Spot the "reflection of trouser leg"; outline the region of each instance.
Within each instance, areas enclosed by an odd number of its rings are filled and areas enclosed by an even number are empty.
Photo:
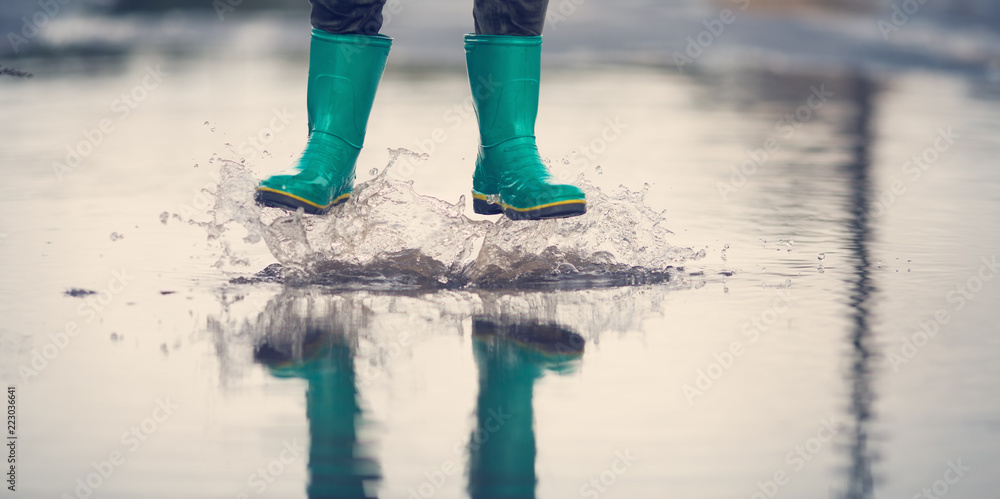
[[[475,0],[473,13],[474,17],[476,34],[488,35],[541,36],[548,3],[548,0]]]
[[[308,373],[307,410],[311,441],[308,464],[310,475],[308,498],[363,498],[374,497],[373,485],[380,477],[377,462],[364,455],[363,443],[358,442],[357,427],[362,411],[358,403],[352,351],[345,345],[334,345],[317,366]],[[364,485],[369,482],[368,491]]]
[[[489,345],[483,341],[474,341],[474,353],[479,372],[479,391],[476,410],[477,427],[470,437],[469,475],[468,492],[473,499],[488,498],[534,498],[537,480],[535,473],[536,446],[533,425],[532,395],[534,381],[541,373],[535,365],[517,358],[516,348],[509,344]]]
[[[352,34],[373,36],[379,33],[383,22],[382,9],[387,0],[310,0],[312,5],[311,22],[313,27],[334,34]]]

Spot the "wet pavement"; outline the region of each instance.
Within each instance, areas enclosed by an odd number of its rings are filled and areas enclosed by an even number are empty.
[[[239,200],[251,184],[218,173],[228,159],[260,177],[283,168],[304,144],[304,58],[294,56],[142,53],[77,60],[24,59],[17,65],[36,77],[0,79],[2,206],[0,233],[2,380],[17,393],[17,488],[27,497],[448,497],[912,497],[925,489],[940,497],[985,497],[997,488],[1000,435],[998,384],[997,252],[1000,247],[1000,170],[995,168],[1000,111],[996,82],[978,75],[938,68],[890,71],[713,65],[683,72],[657,65],[547,65],[538,128],[542,154],[561,178],[584,177],[609,197],[622,184],[646,197],[631,202],[661,213],[672,255],[670,279],[652,284],[551,287],[340,286],[242,281],[278,260],[244,223],[215,224],[219,199]],[[469,189],[476,134],[462,68],[405,63],[387,69],[358,166],[359,182],[412,181],[412,192],[454,203]],[[311,243],[337,244],[321,223],[308,222]],[[392,152],[401,147],[416,153],[384,172]],[[523,229],[502,226],[493,237],[521,237]],[[627,248],[648,256],[636,239]],[[404,230],[423,222],[399,220]],[[561,243],[578,244],[594,232]]]

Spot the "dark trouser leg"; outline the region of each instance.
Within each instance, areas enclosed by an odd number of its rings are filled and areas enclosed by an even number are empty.
[[[526,36],[541,36],[547,8],[548,0],[475,0],[473,13],[474,17],[476,34]],[[382,10],[386,0],[311,0],[312,7],[311,20],[313,27],[335,34],[352,34],[373,35],[378,34],[382,24]]]
[[[541,36],[547,8],[548,0],[475,0],[473,13],[475,22],[475,33],[482,35]]]
[[[334,34],[350,34],[374,36],[379,33],[383,22],[382,9],[387,0],[310,0],[312,5],[311,18],[312,27]]]

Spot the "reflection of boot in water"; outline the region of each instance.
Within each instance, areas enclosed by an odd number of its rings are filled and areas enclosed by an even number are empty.
[[[308,464],[310,479],[307,492],[309,498],[376,498],[375,486],[380,477],[378,463],[368,456],[358,438],[357,424],[363,414],[358,402],[352,349],[341,339],[323,331],[311,330],[304,335],[299,344],[290,345],[284,342],[265,343],[255,350],[255,359],[268,366],[271,373],[278,377],[294,377],[308,380],[307,415],[310,428],[310,447]]]
[[[537,480],[535,470],[536,445],[533,424],[533,410],[532,399],[534,383],[547,369],[562,373],[572,372],[582,355],[584,342],[582,337],[562,327],[538,324],[503,324],[476,318],[473,323],[473,350],[479,374],[479,391],[476,410],[477,427],[470,437],[469,477],[468,492],[472,498],[534,498]]]

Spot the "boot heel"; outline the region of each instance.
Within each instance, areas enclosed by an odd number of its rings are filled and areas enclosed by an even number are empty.
[[[487,215],[503,214],[503,210],[501,206],[497,204],[488,202],[488,201],[473,197],[473,209],[476,214]]]

